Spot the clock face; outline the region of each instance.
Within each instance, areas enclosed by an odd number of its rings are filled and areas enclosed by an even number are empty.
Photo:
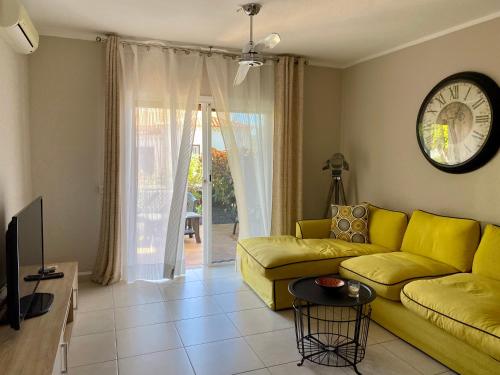
[[[467,164],[474,161],[491,141],[491,137],[494,124],[494,107],[489,90],[482,85],[480,81],[471,80],[464,72],[462,79],[459,74],[444,80],[434,88],[425,100],[421,108],[417,122],[417,137],[423,153],[432,164],[443,170],[453,172],[462,172],[475,168],[467,168]]]

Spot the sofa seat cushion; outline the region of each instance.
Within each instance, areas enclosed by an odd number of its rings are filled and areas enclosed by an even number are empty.
[[[290,278],[313,275],[324,275],[338,272],[338,264],[346,258],[382,252],[389,252],[390,250],[379,245],[360,243],[350,243],[336,239],[298,239],[292,236],[272,236],[270,237],[258,237],[243,239],[238,242],[238,251],[244,253],[253,260],[253,267],[255,271],[263,274],[266,278],[273,280]]]
[[[474,274],[461,273],[455,275],[429,280],[420,280],[409,283],[403,289],[401,293],[401,301],[405,307],[444,330],[494,358],[500,361],[500,281]]]
[[[372,287],[382,297],[396,301],[400,301],[400,292],[404,285],[416,279],[442,276],[456,273],[460,271],[449,265],[429,258],[414,254],[401,252],[392,252],[394,253],[368,255],[346,260],[342,262],[339,268],[340,274],[344,277],[358,280]]]

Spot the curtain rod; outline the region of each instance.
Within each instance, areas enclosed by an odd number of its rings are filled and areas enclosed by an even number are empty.
[[[209,56],[213,54],[217,54],[234,59],[238,58],[242,54],[238,51],[233,51],[211,46],[191,46],[187,47],[184,45],[174,43],[157,41],[141,41],[129,39],[122,39],[118,42],[123,45],[133,45],[145,47],[154,47],[164,49],[172,49],[175,51],[185,52],[187,54],[195,52]],[[279,61],[279,56],[275,55],[264,55],[264,60]],[[96,42],[102,42],[106,41],[107,37],[96,36]],[[308,60],[306,59],[304,64],[308,65]],[[298,55],[293,57],[299,57]]]

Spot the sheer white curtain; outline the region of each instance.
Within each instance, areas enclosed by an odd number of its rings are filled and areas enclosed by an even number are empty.
[[[122,245],[126,253],[124,257],[124,272],[126,280],[170,278],[183,272],[183,236],[187,177],[202,76],[203,58],[197,53],[186,54],[156,47],[141,47],[134,45],[124,45],[120,50],[122,69],[122,91],[121,108],[122,112],[121,135],[122,178],[121,182],[122,212]]]
[[[239,238],[254,236],[266,236],[270,234],[271,218],[272,183],[274,103],[274,68],[271,62],[259,68],[250,69],[249,74],[241,85],[234,87],[233,82],[239,64],[235,60],[218,55],[206,56],[207,70],[215,106],[219,120],[224,141],[228,154],[228,160],[234,183],[240,225]]]

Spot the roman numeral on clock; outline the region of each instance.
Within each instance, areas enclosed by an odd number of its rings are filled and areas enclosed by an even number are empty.
[[[476,102],[472,104],[472,108],[475,110],[484,103],[485,103],[485,99],[483,98],[481,98],[476,101]]]
[[[478,115],[477,117],[476,115],[475,122],[478,123],[488,123],[490,120],[490,115]]]
[[[449,86],[450,94],[450,99],[454,100],[458,99],[459,95],[459,88],[458,84],[457,84],[450,87]]]
[[[446,104],[446,100],[443,95],[442,93],[438,93],[440,94],[436,96],[435,99],[436,100],[438,101],[441,107],[445,105]]]
[[[485,137],[485,135],[481,133],[476,130],[474,130],[472,136],[479,137],[480,139],[484,139]]]
[[[463,100],[465,100],[463,101],[467,100],[467,98],[471,90],[471,88],[470,86]]]

